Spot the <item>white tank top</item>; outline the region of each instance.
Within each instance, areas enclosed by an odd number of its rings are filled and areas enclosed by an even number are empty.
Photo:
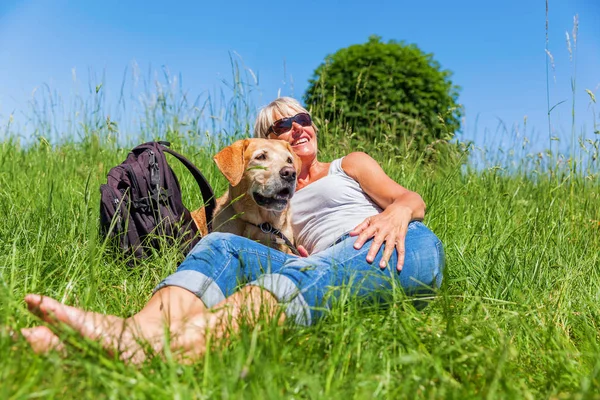
[[[362,189],[357,181],[347,175],[342,168],[342,158],[333,161],[326,176],[295,192],[291,201],[292,223],[296,243],[305,247],[310,254],[324,250],[332,244],[342,235],[352,230],[366,218],[381,212],[381,208],[374,203]]]

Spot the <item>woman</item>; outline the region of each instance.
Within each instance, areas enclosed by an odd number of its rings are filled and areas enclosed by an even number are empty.
[[[379,302],[398,281],[408,294],[432,290],[441,284],[444,256],[440,240],[421,223],[425,212],[425,204],[419,195],[402,187],[387,176],[375,160],[363,153],[352,153],[331,163],[319,161],[317,157],[317,129],[306,110],[295,99],[283,97],[276,100],[260,111],[255,126],[255,136],[288,141],[303,163],[292,205],[294,235],[302,257],[285,254],[239,236],[215,232],[203,238],[174,273],[159,284],[147,305],[137,314],[127,319],[87,312],[39,295],[28,295],[25,299],[31,311],[50,323],[64,322],[90,339],[98,340],[110,351],[118,351],[123,359],[138,362],[145,358],[139,342],[147,342],[157,353],[162,350],[165,328],[171,333],[171,350],[184,358],[200,356],[204,350],[208,334],[215,340],[224,339],[230,329],[239,329],[240,323],[254,324],[259,318],[284,320],[290,319],[299,324],[310,325],[323,316],[339,292],[331,289],[346,287],[355,295]],[[59,339],[45,326],[21,330],[34,349],[41,352],[60,346]]]

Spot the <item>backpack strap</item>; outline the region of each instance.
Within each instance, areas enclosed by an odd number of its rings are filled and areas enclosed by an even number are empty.
[[[212,217],[216,204],[214,194],[212,188],[207,180],[197,167],[182,155],[167,147],[168,142],[160,141],[162,142],[156,142],[161,146],[163,151],[170,154],[179,160],[191,173],[199,186],[203,200],[205,204],[205,210],[208,232],[212,232]]]

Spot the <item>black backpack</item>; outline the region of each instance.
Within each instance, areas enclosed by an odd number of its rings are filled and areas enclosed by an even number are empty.
[[[150,252],[150,248],[160,249],[161,243],[171,245],[178,243],[183,254],[187,254],[200,239],[196,225],[188,209],[183,205],[179,181],[167,161],[164,153],[169,153],[183,163],[192,174],[199,186],[205,206],[209,233],[212,229],[210,218],[215,207],[214,192],[199,169],[183,156],[167,147],[170,143],[161,141],[144,143],[132,149],[123,163],[110,169],[107,178],[107,183],[100,186],[101,195],[100,208],[100,236],[113,238],[125,256],[133,255],[139,259],[146,258]]]

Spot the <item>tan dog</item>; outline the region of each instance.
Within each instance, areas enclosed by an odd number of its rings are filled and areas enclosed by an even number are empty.
[[[300,171],[301,162],[287,142],[278,140],[256,139],[239,140],[215,154],[214,159],[219,169],[231,184],[224,195],[217,199],[213,222],[213,231],[231,233],[257,240],[287,253],[291,250],[271,233],[266,233],[257,226],[266,223],[278,230],[293,243],[289,207],[289,201],[295,192],[297,175]],[[207,232],[204,208],[192,212],[192,216],[204,236]]]

